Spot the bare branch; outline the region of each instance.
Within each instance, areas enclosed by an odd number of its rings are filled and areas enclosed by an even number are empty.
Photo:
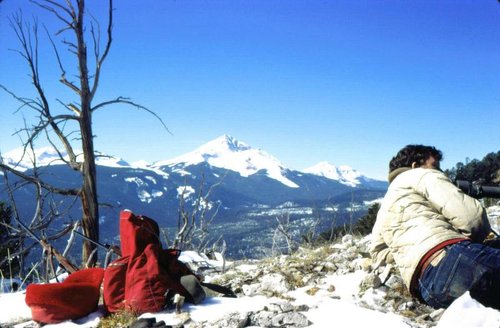
[[[112,105],[115,104],[125,104],[130,105],[140,110],[143,110],[154,116],[157,120],[158,119],[166,131],[170,134],[172,134],[162,119],[153,111],[147,108],[132,101],[128,98],[122,97],[117,97],[116,99],[103,102],[99,103],[90,110],[93,112],[106,106]]]
[[[35,0],[30,0],[30,3],[31,2],[55,15],[56,17],[67,25],[71,26],[72,25],[70,21],[65,18],[53,7],[46,5]],[[50,0],[45,0],[45,2],[49,3],[54,6],[63,11],[71,17],[73,13],[69,10],[60,4],[54,1]]]
[[[53,40],[45,26],[44,26],[47,36],[49,39],[52,46],[59,66],[61,71],[61,75],[60,82],[67,86],[72,90],[76,92],[79,96],[80,92],[80,89],[75,85],[66,79],[66,71],[63,66],[61,59],[59,55],[59,52]],[[79,111],[75,113],[79,114]]]
[[[43,123],[33,130],[36,131],[31,139],[33,141],[41,130],[49,125],[61,141],[69,156],[73,158],[73,152],[71,144],[59,127],[51,113],[49,103],[46,97],[40,82],[38,70],[38,34],[36,21],[33,29],[34,43],[30,37],[26,38],[25,30],[22,25],[22,16],[20,14],[14,17],[14,22],[10,21],[17,34],[30,69],[32,73],[31,77],[33,85],[34,85],[41,100],[40,107],[35,109],[46,119],[46,123]],[[21,100],[23,104],[27,105],[27,102]],[[29,25],[25,28],[29,30]],[[16,97],[17,100],[22,98]]]
[[[108,16],[107,39],[105,48],[103,53],[100,59],[97,59],[99,57],[99,53],[95,51],[96,58],[96,65],[95,72],[94,77],[95,75],[94,83],[91,92],[91,98],[93,98],[97,89],[98,84],[100,79],[100,73],[104,62],[108,54],[111,47],[112,41],[112,37],[113,15],[113,1],[109,0]],[[99,39],[96,41],[99,42]]]
[[[59,159],[65,163],[74,170],[79,171],[81,171],[82,165],[81,163],[77,161],[77,157],[72,148],[71,149],[71,153],[68,154],[69,161],[66,160],[61,152],[60,152],[58,147],[54,144],[52,140],[48,135],[47,131],[45,129],[46,134],[47,134],[46,138],[52,146],[53,148],[58,154]]]
[[[293,239],[292,235],[290,231],[291,222],[290,221],[290,216],[288,212],[287,214],[280,217],[276,217],[276,220],[278,224],[274,233],[273,240],[273,248],[274,248],[277,242],[276,241],[278,235],[280,234],[285,239],[287,246],[287,250],[288,254],[291,254],[293,250]]]
[[[74,189],[65,189],[54,187],[43,182],[36,178],[29,176],[2,163],[0,165],[1,170],[2,169],[8,171],[19,177],[23,179],[31,182],[35,184],[38,184],[43,188],[51,192],[56,193],[62,195],[79,195],[81,191]]]
[[[4,85],[0,84],[0,88],[3,90],[11,96],[16,100],[22,104],[16,109],[15,113],[22,109],[24,107],[28,107],[40,113],[43,111],[41,104],[36,101],[32,99],[17,96],[15,93],[6,87]]]

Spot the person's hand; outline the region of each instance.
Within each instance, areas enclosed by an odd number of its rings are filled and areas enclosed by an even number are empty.
[[[500,239],[499,237],[495,237],[497,238],[487,239],[482,243],[485,245],[489,247],[500,249]]]

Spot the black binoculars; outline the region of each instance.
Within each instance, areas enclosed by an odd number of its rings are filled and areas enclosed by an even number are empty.
[[[489,198],[500,198],[500,187],[496,186],[484,186],[479,183],[462,180],[457,180],[456,183],[457,187],[461,189],[463,192],[472,197],[478,199],[486,197]]]

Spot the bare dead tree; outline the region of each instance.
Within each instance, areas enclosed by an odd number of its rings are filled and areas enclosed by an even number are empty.
[[[286,245],[286,253],[291,254],[294,249],[294,243],[292,234],[291,229],[291,224],[289,212],[285,214],[280,216],[281,217],[276,217],[277,225],[273,235],[273,242],[272,251],[274,254],[278,248],[278,250],[282,248],[279,244],[279,239],[285,239]]]
[[[37,115],[38,120],[34,125],[16,131],[27,133],[28,137],[23,143],[25,150],[39,137],[45,138],[57,152],[61,160],[74,170],[81,173],[82,183],[79,189],[70,193],[79,197],[82,207],[81,223],[84,234],[89,240],[83,241],[82,260],[94,266],[97,260],[96,246],[91,241],[99,241],[99,211],[94,144],[93,139],[93,114],[97,111],[112,105],[122,104],[129,105],[154,115],[168,132],[168,130],[162,120],[154,112],[122,96],[96,103],[94,99],[101,79],[102,70],[113,41],[113,0],[107,0],[107,18],[105,31],[102,35],[99,22],[86,11],[85,0],[30,0],[30,2],[51,13],[62,26],[52,36],[45,27],[46,34],[54,52],[54,58],[59,68],[60,74],[59,82],[75,96],[74,100],[65,102],[56,97],[54,102],[49,101],[49,97],[42,85],[42,77],[40,72],[39,33],[37,20],[32,25],[23,20],[22,11],[12,17],[10,23],[20,43],[19,55],[25,60],[29,69],[31,82],[35,91],[35,97],[22,97],[0,83],[0,89],[8,93],[20,103],[18,110],[28,109]],[[39,183],[44,188],[58,194],[67,195],[69,191],[50,187],[37,177],[21,176],[29,181]],[[61,48],[68,52],[76,65],[76,71],[68,70],[62,59]],[[13,168],[3,167],[14,173]],[[60,38],[60,42],[56,44],[55,38]],[[81,149],[82,154],[77,153],[77,149]]]
[[[212,203],[208,202],[214,189],[221,184],[224,177],[215,184],[212,185],[206,193],[204,193],[205,178],[203,174],[197,195],[191,207],[191,211],[186,205],[187,197],[187,185],[181,187],[182,191],[179,197],[178,226],[176,235],[173,242],[173,247],[181,249],[191,248],[200,251],[205,251],[208,247],[208,242],[209,228],[218,213],[220,206],[218,201],[214,209]],[[220,241],[219,239],[216,243]]]
[[[306,245],[310,245],[310,246],[314,245],[315,241],[317,237],[318,231],[317,231],[321,224],[323,220],[322,216],[320,212],[322,210],[318,209],[317,208],[315,212],[315,216],[312,220],[307,228],[307,229],[302,235],[302,243]]]

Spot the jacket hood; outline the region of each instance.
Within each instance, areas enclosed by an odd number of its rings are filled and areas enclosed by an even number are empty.
[[[400,167],[402,168],[398,168],[390,172],[388,176],[388,180],[389,184],[400,174],[411,169],[412,168],[406,167]]]

